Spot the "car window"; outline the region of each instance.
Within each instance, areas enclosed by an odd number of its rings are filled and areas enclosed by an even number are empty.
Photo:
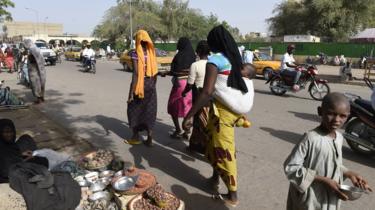
[[[272,59],[269,55],[262,53],[260,53],[256,56],[260,59],[258,60],[267,61],[271,61]]]
[[[35,45],[39,48],[47,48],[46,44],[42,42],[36,42]]]

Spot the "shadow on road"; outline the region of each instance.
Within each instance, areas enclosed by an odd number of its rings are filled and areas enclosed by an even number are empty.
[[[260,129],[269,133],[273,136],[280,139],[288,142],[293,144],[297,144],[301,138],[302,136],[303,135],[292,132],[288,131],[278,130],[272,128],[264,127],[260,127]]]
[[[172,192],[178,197],[184,201],[186,205],[186,210],[206,209],[225,210],[229,210],[229,208],[224,205],[223,202],[217,201],[215,201],[210,197],[195,193],[189,193],[185,187],[178,185],[172,185],[171,188]]]
[[[345,146],[342,147],[343,158],[356,162],[360,164],[375,168],[375,158],[358,154],[349,148]],[[302,134],[299,134],[287,131],[278,130],[271,128],[263,127],[259,128],[269,133],[273,136],[280,139],[293,144],[298,144],[301,138],[302,138]]]
[[[257,93],[266,95],[270,95],[276,97],[278,97],[289,98],[289,97],[302,99],[306,100],[315,101],[314,99],[310,98],[301,97],[296,95],[292,93],[291,94],[287,93],[281,96],[274,95],[269,89],[269,91],[256,89],[254,90],[256,94]]]
[[[320,117],[316,114],[303,113],[299,112],[291,111],[287,111],[290,113],[296,115],[294,116],[302,119],[311,121],[316,122],[320,122]]]

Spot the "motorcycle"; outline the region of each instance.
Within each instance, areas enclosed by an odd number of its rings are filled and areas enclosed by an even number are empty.
[[[330,92],[330,88],[328,85],[326,80],[319,79],[317,78],[318,72],[316,66],[311,65],[309,66],[301,67],[297,67],[296,71],[301,71],[301,75],[299,80],[296,84],[300,87],[299,91],[306,88],[309,82],[308,91],[311,97],[315,100],[321,100]],[[289,91],[293,91],[293,86],[294,76],[288,75],[284,73],[276,72],[278,73],[272,72],[267,81],[266,84],[270,83],[270,89],[273,94],[280,96],[284,94]]]
[[[324,65],[328,63],[328,57],[325,53],[321,52],[317,55],[317,56],[319,60],[319,63]]]
[[[371,101],[365,100],[359,96],[349,93],[345,93],[350,102],[350,115],[345,125],[345,129],[344,136],[348,144],[352,150],[360,154],[367,155],[375,155],[375,110],[372,108]],[[373,90],[373,84],[366,78],[365,80],[367,85]]]
[[[92,57],[85,57],[84,61],[84,65],[83,66],[85,70],[85,72],[88,72],[93,71],[91,72],[95,74],[96,72],[96,61],[95,56],[90,56]]]

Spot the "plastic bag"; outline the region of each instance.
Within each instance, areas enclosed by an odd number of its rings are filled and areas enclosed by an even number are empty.
[[[49,170],[51,170],[61,163],[66,161],[71,160],[71,157],[68,155],[64,153],[60,153],[55,151],[51,149],[39,149],[41,150],[36,150],[33,152],[33,156],[35,156],[44,157],[48,159],[49,165]]]

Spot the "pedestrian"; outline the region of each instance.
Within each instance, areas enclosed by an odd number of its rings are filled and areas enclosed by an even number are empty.
[[[7,47],[5,51],[5,65],[7,66],[8,70],[9,73],[13,73],[14,58],[13,54],[13,50],[9,47]]]
[[[32,41],[32,40],[28,39],[24,41],[24,43],[26,48],[29,52],[28,57],[28,65],[27,63],[28,69],[28,73],[30,81],[33,94],[37,99],[34,104],[39,104],[43,102],[44,102],[45,98],[44,99],[45,90],[46,76],[46,72],[44,64],[44,59],[40,51]]]
[[[4,51],[0,48],[0,72],[1,74],[1,70],[5,65],[5,55]]]
[[[204,82],[207,62],[210,52],[207,41],[202,40],[198,44],[196,49],[196,53],[199,57],[199,60],[195,62],[191,65],[186,87],[182,94],[184,98],[188,92],[192,90],[193,98],[193,104],[197,99],[202,90]],[[208,103],[194,115],[194,123],[193,128],[192,135],[190,136],[188,149],[191,151],[195,151],[199,153],[204,154],[206,149],[207,139],[206,131],[205,130],[207,126],[208,118],[210,103]]]
[[[346,97],[340,93],[330,93],[324,97],[321,105],[318,109],[318,113],[321,118],[321,122],[318,127],[306,133],[300,142],[296,145],[284,164],[285,174],[290,182],[289,191],[287,202],[287,210],[293,210],[308,209],[335,210],[340,209],[340,200],[347,200],[348,198],[339,188],[345,178],[349,178],[354,185],[363,189],[371,191],[371,189],[365,180],[355,172],[351,171],[344,166],[342,162],[342,152],[343,136],[338,130],[346,121],[350,113],[350,104]]]
[[[242,115],[235,113],[217,100],[213,98],[213,102],[210,110],[208,128],[209,141],[207,147],[207,157],[213,168],[213,174],[209,181],[213,188],[217,190],[221,178],[224,182],[228,190],[227,194],[214,194],[213,198],[222,201],[226,205],[233,207],[237,206],[238,202],[237,193],[238,182],[237,175],[237,169],[234,138],[234,126],[238,120],[242,118]],[[247,94],[248,89],[244,80],[241,75],[242,61],[240,54],[232,35],[221,25],[212,29],[208,34],[207,41],[210,49],[213,53],[209,58],[207,62],[205,80],[202,92],[185,118],[183,122],[183,128],[186,130],[192,126],[193,120],[193,116],[211,99],[215,91],[215,83],[219,75],[227,75],[227,86]]]
[[[173,76],[172,79],[173,86],[171,90],[168,102],[168,112],[171,116],[175,127],[175,130],[170,136],[177,139],[182,138],[188,139],[189,131],[182,133],[181,127],[179,123],[179,118],[184,118],[189,111],[192,105],[192,96],[191,92],[187,93],[183,98],[182,93],[185,89],[190,69],[192,63],[196,61],[196,56],[193,48],[189,39],[185,37],[183,37],[178,40],[177,47],[178,52],[174,57],[171,64],[171,70],[170,74]]]
[[[153,134],[153,129],[155,124],[157,112],[157,98],[156,85],[158,68],[157,70],[156,55],[154,45],[150,37],[147,32],[143,30],[139,30],[136,34],[136,50],[132,52],[131,57],[133,65],[133,75],[129,93],[127,113],[130,127],[133,133],[130,140],[125,140],[125,143],[132,144],[139,144],[143,142],[140,139],[139,132],[145,130],[147,131],[147,141],[144,143],[148,146],[152,146]]]

